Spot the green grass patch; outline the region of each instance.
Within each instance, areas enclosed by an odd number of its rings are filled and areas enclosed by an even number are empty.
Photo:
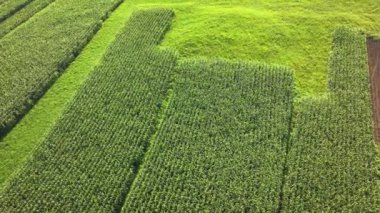
[[[295,83],[299,98],[311,96],[320,96],[327,92],[326,88],[329,53],[331,45],[331,36],[335,28],[341,25],[345,25],[362,29],[369,34],[380,35],[380,6],[374,1],[361,1],[349,2],[341,0],[332,2],[324,1],[309,1],[259,0],[251,1],[245,0],[223,1],[203,1],[199,0],[187,1],[172,0],[168,1],[137,0],[133,3],[142,7],[170,7],[176,10],[177,18],[172,30],[168,35],[161,46],[177,49],[182,57],[204,56],[209,57],[221,57],[229,59],[241,59],[257,61],[273,64],[285,65],[295,70]]]

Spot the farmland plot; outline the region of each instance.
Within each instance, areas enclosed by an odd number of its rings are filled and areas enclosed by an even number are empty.
[[[22,8],[34,0],[10,0],[0,4],[0,23],[9,17]]]
[[[51,3],[55,1],[56,0],[35,0],[29,1],[31,0],[27,1],[25,1],[29,4],[25,4],[17,8],[18,10],[10,14],[11,16],[8,17],[2,21],[0,21],[0,38],[1,38],[26,21],[38,12],[49,5]]]
[[[368,71],[366,53],[366,39],[363,34],[344,28],[340,28],[334,33],[333,48],[329,73],[329,96],[324,100],[307,100],[302,103],[298,112],[294,119],[295,126],[291,149],[289,155],[289,169],[284,190],[283,211],[288,212],[318,211],[339,212],[377,212],[380,208],[379,179],[372,131],[373,127],[370,103]]]
[[[160,112],[162,103],[166,97],[172,78],[172,73],[176,60],[176,56],[173,52],[159,50],[155,47],[160,41],[170,26],[174,13],[169,10],[152,10],[138,13],[132,16],[124,30],[110,47],[101,64],[93,73],[85,85],[79,92],[66,112],[22,171],[8,183],[0,196],[0,212],[25,211],[23,212],[43,211],[106,212],[117,211],[125,200],[125,195],[135,175],[136,169],[148,145],[150,139],[155,129]]]
[[[221,211],[229,210],[242,211],[276,211],[280,192],[284,162],[289,133],[289,126],[291,115],[292,93],[293,80],[292,75],[286,68],[235,62],[194,60],[190,60],[182,63],[179,67],[169,106],[162,124],[154,139],[132,188],[128,195],[124,208],[124,212],[134,212],[167,211],[176,212],[184,210],[191,211],[202,211],[206,210]]]
[[[94,1],[88,0],[78,1],[76,0],[57,0],[54,4],[34,17],[29,21],[19,27],[7,36],[3,37],[0,41],[0,56],[2,77],[0,79],[0,137],[11,128],[44,92],[49,86],[61,73],[93,36],[101,24],[101,20],[105,18],[109,12],[119,4],[121,0]]]
[[[59,78],[54,83],[38,102],[33,107],[17,124],[5,137],[0,139],[0,188],[2,188],[3,183],[19,168],[26,162],[35,149],[44,139],[49,131],[59,119],[75,95],[88,78],[92,72],[99,63],[110,45],[115,39],[118,33],[124,28],[126,23],[132,12],[131,7],[124,2],[117,8],[103,24],[101,28],[76,58]]]

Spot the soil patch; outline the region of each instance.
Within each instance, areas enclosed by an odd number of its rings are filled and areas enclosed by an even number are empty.
[[[367,40],[368,61],[369,67],[371,86],[372,102],[373,111],[374,125],[374,136],[376,141],[380,143],[380,40],[375,40],[375,39],[371,37],[367,39]]]

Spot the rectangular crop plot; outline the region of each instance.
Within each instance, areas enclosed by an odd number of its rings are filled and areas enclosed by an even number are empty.
[[[297,114],[294,119],[294,127],[292,143],[288,157],[288,172],[284,189],[284,199],[282,204],[284,212],[379,212],[380,208],[379,166],[377,161],[378,157],[374,147],[373,130],[366,49],[366,39],[364,35],[350,29],[340,28],[334,33],[333,47],[329,75],[329,96],[323,100],[305,100],[300,106]]]
[[[293,78],[291,72],[284,68],[244,63],[228,62],[220,60],[212,61],[184,61],[179,67],[169,107],[160,129],[157,133],[147,154],[142,167],[127,198],[124,208],[125,212],[132,212],[138,210],[142,212],[155,210],[176,212],[181,210],[194,211],[211,210],[215,211],[230,210],[240,211],[249,210],[275,211],[278,206],[286,149],[289,133],[289,126],[291,114]]]
[[[170,26],[174,13],[169,10],[152,10],[134,14],[123,31],[109,48],[101,64],[92,74],[75,98],[61,119],[53,129],[31,159],[20,173],[12,179],[0,194],[0,212],[111,212],[120,210],[125,199],[125,195],[135,175],[136,170],[156,127],[159,117],[162,104],[167,95],[176,61],[176,55],[172,52],[159,50],[156,46],[161,40]]]

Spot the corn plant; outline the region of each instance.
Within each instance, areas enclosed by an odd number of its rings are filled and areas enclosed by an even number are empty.
[[[371,112],[367,61],[366,52],[366,39],[364,35],[351,29],[339,28],[334,34],[332,55],[330,60],[329,79],[329,93],[327,98],[323,99],[305,100],[301,105],[295,118],[292,141],[292,146],[289,153],[288,168],[284,190],[284,199],[282,204],[284,212],[303,212],[307,211],[326,212],[378,212],[380,208],[379,180],[377,163],[372,132],[373,127]]]
[[[22,25],[0,40],[0,58],[1,66],[0,70],[1,74],[0,83],[0,137],[12,127],[44,93],[55,80],[65,69],[68,65],[79,53],[92,37],[101,25],[101,20],[105,18],[109,12],[123,0],[110,0],[98,1],[84,0],[80,1],[74,0],[58,0],[49,7],[37,14],[30,20]]]
[[[160,41],[169,27],[174,14],[172,11],[158,9],[134,14],[122,32],[110,47],[101,64],[96,69],[76,96],[70,106],[28,163],[6,186],[0,196],[0,212],[108,212],[117,211],[121,208],[130,185],[133,180],[141,159],[155,130],[160,113],[162,103],[166,97],[172,78],[172,73],[176,60],[176,55],[170,51],[162,51],[155,47]]]
[[[21,24],[27,21],[28,20],[41,10],[48,6],[51,3],[55,1],[56,0],[20,0],[16,1],[6,1],[9,2],[13,2],[12,4],[19,2],[18,5],[11,10],[8,10],[8,14],[4,15],[3,21],[0,21],[0,38],[1,38],[10,32]],[[4,6],[0,6],[0,8],[2,7]]]
[[[229,211],[251,211],[276,212],[281,189],[283,169],[289,133],[289,126],[291,115],[293,80],[291,72],[285,68],[241,62],[229,62],[222,60],[186,60],[178,67],[171,99],[161,127],[152,140],[152,145],[147,153],[140,171],[128,195],[124,208],[124,212],[152,212],[156,211],[173,212],[188,211],[192,212],[214,211],[218,212]]]
[[[2,22],[27,5],[33,1],[34,0],[15,0],[11,1],[6,1],[0,4],[0,23]]]

